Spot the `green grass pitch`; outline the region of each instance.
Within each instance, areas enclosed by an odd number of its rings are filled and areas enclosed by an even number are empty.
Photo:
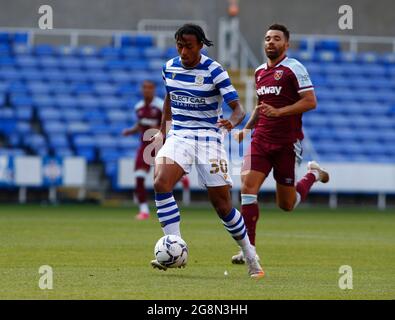
[[[36,205],[0,205],[0,299],[209,299],[395,299],[395,214],[389,211],[379,212],[373,209],[299,209],[290,214],[274,209],[266,209],[262,203],[257,235],[257,246],[266,274],[264,279],[257,281],[249,279],[245,265],[231,265],[230,258],[237,250],[236,245],[225,230],[217,217],[209,207],[193,208],[182,208],[181,231],[189,247],[189,260],[186,269],[170,269],[165,272],[151,269],[149,263],[153,256],[154,243],[163,235],[155,216],[148,221],[135,221],[136,208],[115,208],[87,205],[42,206]],[[40,276],[38,270],[41,265],[50,265],[53,269],[53,290],[41,290],[38,285]],[[351,265],[353,273],[353,289],[341,290],[338,285],[341,265]]]

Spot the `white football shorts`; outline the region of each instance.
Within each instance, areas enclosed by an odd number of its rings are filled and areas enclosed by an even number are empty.
[[[196,140],[192,138],[186,138],[174,135],[170,135],[166,140],[164,144],[156,156],[155,161],[157,163],[163,163],[159,158],[165,157],[170,159],[180,165],[187,174],[191,171],[192,165],[195,165],[198,174],[199,184],[204,187],[214,187],[228,185],[232,186],[232,180],[229,173],[229,162],[223,144],[215,140],[206,141]]]

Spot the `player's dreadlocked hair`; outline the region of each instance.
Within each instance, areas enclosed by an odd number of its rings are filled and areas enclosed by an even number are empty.
[[[202,43],[208,47],[213,46],[213,42],[207,39],[205,34],[203,30],[199,25],[193,24],[185,24],[177,30],[175,34],[175,38],[176,40],[180,39],[183,35],[195,35],[198,41]]]
[[[279,24],[275,24],[271,25],[268,29],[269,30],[276,30],[281,31],[285,34],[284,35],[288,42],[289,41],[290,35],[290,33],[286,26]]]

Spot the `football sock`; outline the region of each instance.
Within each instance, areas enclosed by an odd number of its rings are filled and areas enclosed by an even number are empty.
[[[241,194],[241,209],[248,235],[251,245],[255,246],[256,228],[257,222],[259,218],[259,209],[257,201],[257,195],[251,194]]]
[[[251,258],[255,257],[255,250],[251,245],[249,240],[244,222],[243,216],[241,214],[237,209],[233,208],[229,214],[225,218],[221,218],[226,229],[231,235],[235,240],[241,248],[245,257]]]
[[[305,200],[312,186],[316,180],[316,175],[314,174],[315,173],[309,172],[297,183],[296,188],[297,193],[300,195],[300,199],[299,202]],[[295,206],[297,205],[295,202]]]
[[[136,186],[135,193],[138,200],[138,203],[145,203],[147,200],[147,193],[145,187],[145,178],[139,177],[137,178],[136,179]]]
[[[180,213],[176,202],[171,191],[168,193],[155,193],[155,199],[157,210],[157,215],[163,231],[165,235],[176,235],[181,237],[180,228]]]
[[[140,212],[149,213],[147,214],[151,213],[149,211],[149,207],[147,203],[146,202],[144,203],[140,203],[139,206],[139,210]]]

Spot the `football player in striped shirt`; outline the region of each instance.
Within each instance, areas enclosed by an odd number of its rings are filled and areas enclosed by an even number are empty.
[[[184,175],[189,173],[193,164],[197,170],[200,184],[206,188],[209,199],[225,227],[241,248],[246,259],[249,274],[251,278],[263,278],[264,273],[256,258],[255,250],[250,244],[243,218],[238,210],[232,206],[230,191],[232,183],[228,169],[228,160],[223,145],[223,134],[229,131],[240,123],[246,115],[239,101],[238,95],[231,83],[228,74],[219,63],[201,53],[203,45],[211,46],[212,42],[208,39],[200,26],[192,24],[185,24],[175,34],[176,45],[179,56],[169,60],[164,66],[162,73],[167,92],[164,102],[162,120],[160,130],[152,139],[154,145],[159,145],[163,137],[167,135],[165,143],[159,151],[155,159],[155,173],[154,184],[157,212],[162,229],[165,235],[171,234],[180,236],[180,213],[176,202],[173,196],[173,189],[175,185]],[[223,119],[221,105],[224,100],[233,111],[229,119]],[[152,260],[151,265],[155,268],[166,270],[157,260]]]

